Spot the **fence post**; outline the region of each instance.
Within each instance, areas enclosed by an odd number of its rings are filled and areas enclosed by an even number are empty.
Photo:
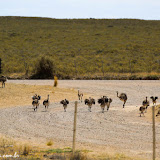
[[[2,72],[1,61],[2,61],[0,57],[0,75]]]
[[[77,114],[77,102],[78,104],[77,100],[75,103],[75,107],[74,118],[73,133],[73,142],[72,151],[74,157],[75,150],[75,146],[76,132],[76,128]]]
[[[155,160],[156,156],[156,141],[155,128],[155,105],[153,105],[152,108],[152,121],[153,127],[152,125],[153,129],[153,160]]]

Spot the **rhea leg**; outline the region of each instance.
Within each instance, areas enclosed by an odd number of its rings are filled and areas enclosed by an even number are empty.
[[[109,110],[109,106],[107,106],[107,112]]]
[[[126,100],[125,102],[124,100],[123,109],[125,106]]]
[[[103,114],[104,112],[104,107],[101,107],[102,111]]]
[[[64,112],[66,112],[67,106],[64,105]]]
[[[5,88],[5,82],[2,81],[2,88]]]
[[[146,114],[147,112],[148,106],[147,104],[145,111]]]

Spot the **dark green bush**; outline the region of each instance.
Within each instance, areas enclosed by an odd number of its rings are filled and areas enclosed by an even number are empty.
[[[155,75],[150,75],[143,78],[145,80],[159,80],[159,77]]]
[[[138,77],[135,75],[131,75],[130,77],[129,75],[129,80],[138,80]]]
[[[30,77],[33,79],[50,79],[54,77],[54,72],[55,70],[54,65],[52,61],[53,60],[51,60],[47,57],[42,57],[38,60],[36,61],[38,61],[35,66],[35,71],[34,69],[35,73]]]

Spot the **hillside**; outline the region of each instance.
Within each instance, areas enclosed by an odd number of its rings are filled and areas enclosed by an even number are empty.
[[[25,73],[28,69],[30,76],[33,72],[35,64],[41,56],[47,56],[53,60],[56,70],[56,74],[62,77],[91,76],[104,76],[108,73],[149,73],[153,72],[158,73],[160,72],[160,21],[152,21],[128,19],[60,19],[40,18],[32,17],[34,18],[18,17],[0,17],[0,57],[2,58],[3,70],[3,74],[11,75],[14,73]]]

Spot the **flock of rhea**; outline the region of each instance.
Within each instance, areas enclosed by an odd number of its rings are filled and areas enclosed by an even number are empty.
[[[142,113],[144,116],[144,112],[147,112],[147,109],[150,104],[150,102],[146,99],[149,97],[145,97],[147,98],[142,102],[142,107],[141,105],[139,109],[140,113],[140,117]],[[155,97],[151,96],[150,98],[152,101],[153,105],[157,105],[156,104],[158,97]],[[156,117],[160,115],[160,108],[159,106],[158,111],[156,115]]]
[[[32,100],[32,103],[34,111],[37,111],[39,104],[40,104],[39,101],[41,98],[42,97],[36,94],[32,97],[33,102]],[[45,110],[47,110],[49,105],[49,94],[47,99],[43,101],[43,105],[45,106]]]
[[[104,113],[105,107],[105,106],[107,107],[107,111],[108,111],[111,103],[112,103],[112,99],[107,97],[108,96],[102,96],[102,97],[98,99],[98,105],[99,103],[102,111],[102,113]],[[146,98],[142,103],[142,107],[141,105],[139,109],[140,113],[140,117],[141,117],[142,113],[144,117],[144,113],[147,112],[147,109],[150,104],[149,100],[147,98],[146,96]],[[40,104],[39,101],[41,98],[42,97],[36,94],[32,97],[33,102],[32,100],[32,103],[34,111],[37,111],[39,104]],[[85,99],[84,101],[85,105],[88,105],[88,109],[90,113],[91,111],[92,105],[95,105],[96,100],[90,97],[88,98],[90,99]],[[127,100],[127,94],[125,93],[121,93],[120,96],[117,90],[117,96],[122,102],[123,100],[123,109],[125,106],[125,104]],[[61,101],[60,100],[60,104],[62,104],[64,109],[64,112],[66,112],[67,106],[69,103],[70,102],[66,99],[65,99]],[[43,100],[43,104],[45,107],[45,111],[47,111],[50,101],[49,103],[49,94],[46,100],[45,98],[44,102]],[[78,90],[78,98],[82,103],[83,93]],[[150,97],[153,103],[153,105],[157,105],[156,104],[158,97],[152,97],[154,96]],[[157,116],[159,116],[160,114],[160,106],[156,115]]]

